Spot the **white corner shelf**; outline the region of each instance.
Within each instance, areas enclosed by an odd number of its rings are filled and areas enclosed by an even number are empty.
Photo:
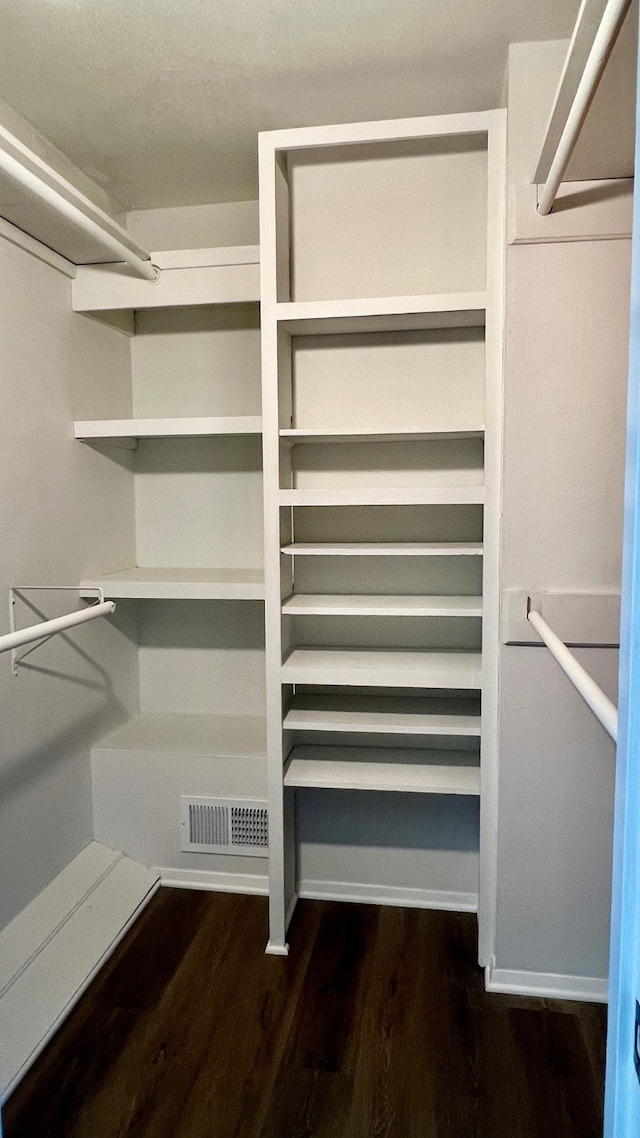
[[[264,579],[262,570],[244,569],[209,569],[132,567],[127,569],[97,577],[87,578],[81,582],[80,588],[102,588],[107,599],[167,599],[202,600],[219,599],[264,600]]]
[[[484,426],[480,424],[469,424],[463,427],[452,429],[444,429],[395,431],[346,429],[342,431],[326,429],[286,428],[279,431],[280,440],[285,445],[335,443],[359,443],[430,441],[449,441],[482,438],[484,434]]]
[[[407,543],[393,542],[367,543],[293,543],[281,547],[282,553],[292,556],[332,556],[345,557],[362,556],[369,557],[388,556],[405,557],[409,556],[426,557],[483,556],[483,547],[481,542],[411,542]]]
[[[285,769],[284,782],[285,786],[377,791],[466,795],[480,795],[480,777],[479,756],[471,751],[400,749],[369,747],[340,747],[310,745],[294,747]]]
[[[306,684],[334,686],[361,686],[480,690],[482,681],[481,652],[445,651],[413,651],[294,648],[281,665],[281,683],[286,684]]]
[[[278,501],[281,506],[317,506],[418,505],[483,504],[485,497],[485,490],[483,485],[464,485],[458,486],[444,485],[442,486],[365,488],[304,490],[290,489],[280,489]]]
[[[99,440],[107,443],[111,440],[122,442],[148,438],[164,438],[262,434],[262,420],[260,416],[226,416],[220,417],[137,418],[108,420],[75,421],[74,426],[74,437],[82,441]]]
[[[339,334],[372,331],[386,332],[435,328],[481,326],[485,324],[486,296],[484,292],[455,293],[365,298],[354,300],[331,300],[277,303],[276,308],[276,319],[285,330],[295,335]]]
[[[159,279],[153,282],[141,279],[121,264],[91,265],[80,266],[72,283],[72,307],[75,312],[102,313],[160,308],[260,302],[259,246],[234,247],[151,253],[151,260],[162,270]]]
[[[347,595],[295,594],[283,601],[282,610],[284,615],[368,616],[383,617],[447,617],[480,618],[482,614],[482,598],[478,596],[408,595]]]
[[[266,756],[266,721],[264,717],[236,715],[213,715],[143,712],[127,721],[93,746],[98,749],[198,755],[220,758],[262,757]]]
[[[296,693],[285,710],[284,729],[307,732],[330,732],[344,734],[397,734],[427,737],[440,736],[481,737],[481,723],[479,701],[474,699],[392,696],[384,694],[368,695],[332,693],[317,693],[306,695]]]

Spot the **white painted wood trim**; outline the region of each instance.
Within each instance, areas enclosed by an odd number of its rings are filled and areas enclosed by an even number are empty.
[[[631,239],[633,208],[633,178],[584,182],[565,182],[560,186],[553,211],[545,217],[537,212],[538,186],[526,184],[515,184],[510,187],[509,231],[508,244],[520,245],[583,241]]]
[[[281,506],[372,505],[482,504],[485,500],[485,487],[478,485],[445,485],[441,486],[370,488],[302,490],[280,490],[276,498]]]
[[[159,887],[159,875],[115,851],[91,842],[78,856],[0,935],[0,958],[4,963],[3,984],[0,996],[0,1068],[5,1080],[3,1096],[9,1095],[38,1056]]]
[[[486,347],[484,480],[485,484],[483,586],[482,711],[478,940],[479,963],[484,967],[494,954],[497,893],[500,672],[500,595],[503,467],[504,331],[506,236],[507,124],[506,110],[495,111],[488,141],[487,226],[487,304],[485,338]]]
[[[274,152],[320,147],[328,147],[345,144],[393,141],[461,134],[483,134],[488,132],[502,111],[485,111],[435,116],[375,121],[273,131],[259,134],[259,145],[270,148],[272,160]]]
[[[476,893],[442,891],[385,885],[320,881],[302,878],[298,886],[298,897],[305,899],[327,900],[390,906],[410,907],[422,909],[461,912],[477,912],[478,904],[478,897]]]
[[[268,895],[268,874],[246,874],[185,869],[170,867],[156,867],[162,887],[167,887],[253,895]]]
[[[163,269],[157,281],[147,281],[133,275],[123,263],[79,267],[72,285],[72,305],[75,312],[94,313],[127,309],[135,310],[219,304],[256,303],[260,300],[259,267],[256,263],[245,263]]]
[[[394,616],[420,618],[431,617],[482,618],[482,598],[470,596],[434,596],[424,595],[396,596],[390,595],[294,594],[283,602],[282,609],[284,615],[371,616]]]
[[[606,1003],[608,999],[608,978],[602,978],[502,969],[489,964],[485,969],[485,987],[487,991],[551,999]]]
[[[34,257],[72,279],[76,276],[77,269],[76,265],[0,216],[0,236],[16,246],[29,253]]]
[[[151,259],[154,264],[161,269],[183,269],[240,264],[259,264],[260,258],[260,250],[259,245],[249,245],[245,246],[218,247],[152,252]]]
[[[282,547],[282,552],[291,556],[363,556],[367,557],[390,556],[444,557],[461,556],[483,556],[483,547],[481,542],[417,543],[382,543],[293,543]]]

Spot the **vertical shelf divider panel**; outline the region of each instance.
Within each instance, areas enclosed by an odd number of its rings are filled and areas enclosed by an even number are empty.
[[[326,564],[358,555],[366,580],[366,557],[386,556],[391,573],[401,558],[452,556],[457,563],[483,555],[482,651],[462,657],[471,665],[460,686],[481,692],[479,902],[480,964],[490,962],[495,924],[499,630],[499,552],[502,461],[502,351],[506,137],[505,111],[495,111],[269,132],[259,135],[261,316],[264,503],[270,927],[267,953],[287,954],[287,928],[296,902],[295,786],[332,785],[331,762],[335,761],[336,787],[367,786],[371,792],[400,789],[391,770],[366,768],[367,749],[357,752],[364,765],[356,771],[340,760],[340,747],[294,745],[283,719],[297,683],[370,686],[371,699],[387,684],[405,686],[407,675],[402,659],[414,669],[415,687],[447,688],[444,671],[469,646],[454,640],[452,651],[415,651],[410,662],[391,646],[388,658],[399,661],[397,672],[384,671],[385,651],[334,651],[326,640],[305,657],[305,645],[295,642],[296,621],[315,619],[366,621],[377,613],[388,620],[399,602],[429,615],[447,618],[472,606],[477,625],[481,600],[450,595],[450,604],[435,596],[386,601],[370,588],[371,614],[357,597],[333,598],[331,588],[295,593],[296,557],[315,554]],[[456,372],[460,357],[454,353],[453,381],[483,384],[484,416],[447,424],[421,421],[395,430],[380,422],[318,424],[298,421],[291,338],[365,337],[366,343],[407,344],[440,329],[480,329],[484,326],[484,371]],[[354,540],[295,536],[296,511],[388,507],[414,510],[428,504],[446,510],[474,509],[484,512],[484,533],[428,534],[389,541],[384,532]],[[357,231],[352,248],[321,225],[312,232],[321,273],[304,278],[309,256],[296,203],[299,171],[306,164],[331,177],[331,165],[341,166],[339,194],[349,194],[362,173],[343,169],[364,160],[379,161],[383,154],[382,190],[371,177],[373,227],[359,229],[358,190],[336,218],[349,243],[349,204]],[[403,270],[403,257],[392,266],[392,287],[383,291],[387,260],[374,265],[373,297],[360,296],[375,239],[375,225],[383,226],[385,242],[394,225],[376,216],[375,192],[382,192],[397,215],[394,177],[414,209],[418,262]],[[312,447],[365,446],[430,446],[431,473],[415,483],[407,457],[404,468],[391,466],[391,451],[373,471],[373,451],[363,452],[365,464],[354,479],[348,462],[323,457],[300,484],[297,460],[306,435]],[[413,785],[423,791],[445,786],[445,793],[478,793],[476,780],[447,777],[445,749],[442,783],[417,772]],[[301,680],[306,666],[312,657],[328,669],[319,679]],[[315,783],[303,764],[318,755],[323,779]],[[449,458],[436,462],[448,436],[469,449],[446,452]],[[411,247],[410,223],[403,216],[398,239]],[[334,293],[329,265],[334,254],[346,272],[336,272]],[[483,469],[476,474],[479,442],[484,437]],[[384,749],[371,748],[372,762],[384,761]],[[460,253],[469,234],[468,265]],[[433,176],[433,200],[423,209]],[[302,260],[295,240],[303,232]],[[357,264],[358,240],[365,259]],[[396,391],[390,371],[390,401]],[[428,209],[436,219],[429,231]],[[487,186],[485,231],[484,180]],[[459,177],[461,165],[470,177]]]

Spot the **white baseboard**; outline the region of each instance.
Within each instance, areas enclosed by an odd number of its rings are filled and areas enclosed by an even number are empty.
[[[371,884],[303,880],[298,884],[298,896],[302,898],[351,902],[463,912],[477,912],[478,904],[477,893],[434,890]]]
[[[192,870],[169,867],[156,867],[155,871],[160,875],[160,885],[168,887],[246,894],[268,895],[268,874],[242,874],[226,872],[215,872],[200,870]]]
[[[489,964],[485,970],[485,986],[487,991],[545,998],[591,1002],[606,1003],[608,998],[608,980],[600,978],[527,971],[501,969]]]

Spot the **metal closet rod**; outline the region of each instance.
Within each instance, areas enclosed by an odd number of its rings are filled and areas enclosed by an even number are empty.
[[[114,257],[114,261],[124,261],[141,277],[150,281],[158,281],[161,271],[148,259],[141,258],[126,245],[81,211],[82,210],[49,185],[10,154],[0,148],[0,169],[82,230],[88,235],[101,243]]]
[[[85,609],[74,612],[21,629],[11,632],[0,637],[0,653],[17,649],[22,646],[44,638],[47,638],[70,628],[109,614],[113,613],[116,606],[114,601],[102,601]]]
[[[545,183],[540,193],[537,209],[540,214],[547,215],[551,212],[560,186],[592,101],[632,0],[608,0],[562,133]]]
[[[618,712],[615,706],[582,666],[560,638],[553,631],[538,611],[530,609],[527,614],[528,619],[562,669],[613,740],[617,742],[618,720]]]

